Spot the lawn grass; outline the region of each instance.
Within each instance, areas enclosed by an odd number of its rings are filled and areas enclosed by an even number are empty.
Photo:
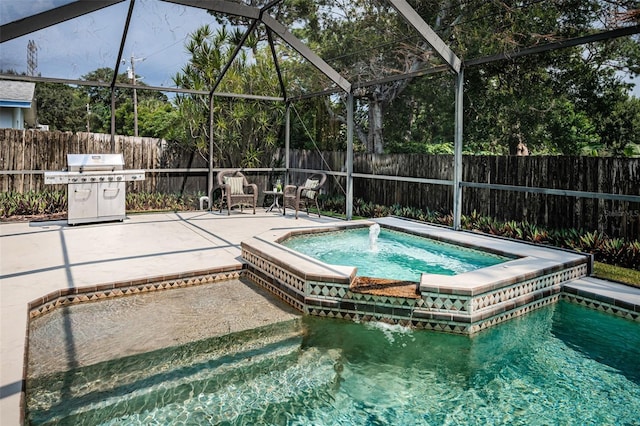
[[[624,268],[599,262],[594,262],[594,275],[599,278],[616,281],[635,287],[640,288],[640,271],[633,269]]]

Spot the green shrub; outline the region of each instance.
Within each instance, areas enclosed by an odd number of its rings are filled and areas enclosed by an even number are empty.
[[[17,216],[25,216],[48,215],[67,212],[68,207],[66,190],[47,190],[45,191],[32,191],[21,193],[13,191],[0,193],[0,217],[5,218]],[[195,210],[198,206],[199,195],[186,195],[139,192],[127,192],[126,197],[126,211],[176,211]]]
[[[34,191],[30,191],[23,193],[12,191],[0,193],[0,217],[5,218],[16,216],[28,216],[52,214],[64,212],[67,210],[67,200],[66,191],[62,190],[50,190],[40,192]]]
[[[323,210],[338,213],[344,213],[344,207],[346,203],[346,200],[344,196],[329,196],[322,193],[318,198],[318,200],[320,205]]]
[[[199,197],[201,194],[190,195],[170,194],[142,192],[127,192],[126,197],[126,210],[133,212],[156,211],[184,211],[199,209]]]

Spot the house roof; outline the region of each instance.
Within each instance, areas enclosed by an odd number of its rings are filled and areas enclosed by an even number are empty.
[[[4,80],[0,80],[0,107],[7,107],[30,108],[34,98],[35,88],[35,83],[31,82],[25,82]]]

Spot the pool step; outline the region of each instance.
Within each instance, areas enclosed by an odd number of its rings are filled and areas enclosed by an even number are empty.
[[[302,337],[299,321],[291,321],[286,323],[211,339],[87,367],[30,382],[27,391],[27,420],[39,424],[54,424],[62,421],[69,424],[92,423],[137,412],[141,409],[152,410],[174,403],[178,403],[198,395],[211,393],[234,383],[242,383],[265,371],[281,371],[297,359]]]
[[[336,361],[335,350],[321,353],[317,348],[300,352],[298,345],[292,352],[276,351],[272,357],[245,365],[236,365],[211,371],[206,371],[175,381],[165,382],[152,387],[135,390],[130,394],[93,403],[56,420],[71,424],[92,424],[118,420],[126,424],[146,424],[150,422],[162,424],[179,423],[181,418],[194,422],[205,419],[207,424],[215,424],[242,419],[245,424],[254,424],[250,419],[259,420],[267,411],[272,419],[285,412],[283,408],[293,405],[303,405],[308,408],[328,398],[339,381],[334,365]]]
[[[150,410],[123,416],[119,419],[129,424],[145,423],[145,419],[163,423],[175,418],[178,413],[188,413],[189,423],[197,424],[203,420],[208,424],[232,423],[249,424],[260,424],[264,418],[270,418],[270,424],[286,424],[285,417],[278,421],[279,417],[286,415],[287,411],[284,407],[303,406],[308,409],[327,400],[340,383],[335,368],[336,361],[335,350],[323,351],[314,348],[306,351],[296,351],[296,355],[280,361],[277,366],[262,364],[235,371],[221,372],[223,382],[214,388],[208,387],[200,392],[191,394],[189,398],[180,399],[169,404],[158,404]]]

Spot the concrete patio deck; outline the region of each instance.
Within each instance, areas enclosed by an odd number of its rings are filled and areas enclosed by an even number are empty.
[[[240,241],[275,228],[304,228],[337,221],[333,219],[301,214],[297,221],[292,214],[264,213],[260,208],[257,214],[234,212],[230,215],[206,212],[167,213],[131,215],[123,222],[100,223],[70,227],[66,221],[1,223],[0,231],[0,424],[9,426],[20,424],[20,401],[22,386],[25,341],[28,317],[28,303],[47,294],[61,289],[90,286],[103,283],[174,274],[191,271],[206,270],[218,267],[242,267]]]
[[[300,229],[339,222],[335,219],[301,214],[297,221],[292,215],[283,216],[276,213],[264,213],[261,208],[257,214],[234,212],[230,215],[205,212],[161,213],[130,216],[123,222],[70,226],[65,221],[5,223],[0,225],[0,358],[0,425],[20,425],[20,401],[23,384],[24,349],[28,319],[28,303],[49,293],[63,289],[96,285],[109,282],[129,280],[223,267],[242,267],[240,241],[277,229]],[[571,283],[574,292],[587,294],[601,294],[612,300],[621,300],[640,309],[640,290],[590,278],[584,278]]]

